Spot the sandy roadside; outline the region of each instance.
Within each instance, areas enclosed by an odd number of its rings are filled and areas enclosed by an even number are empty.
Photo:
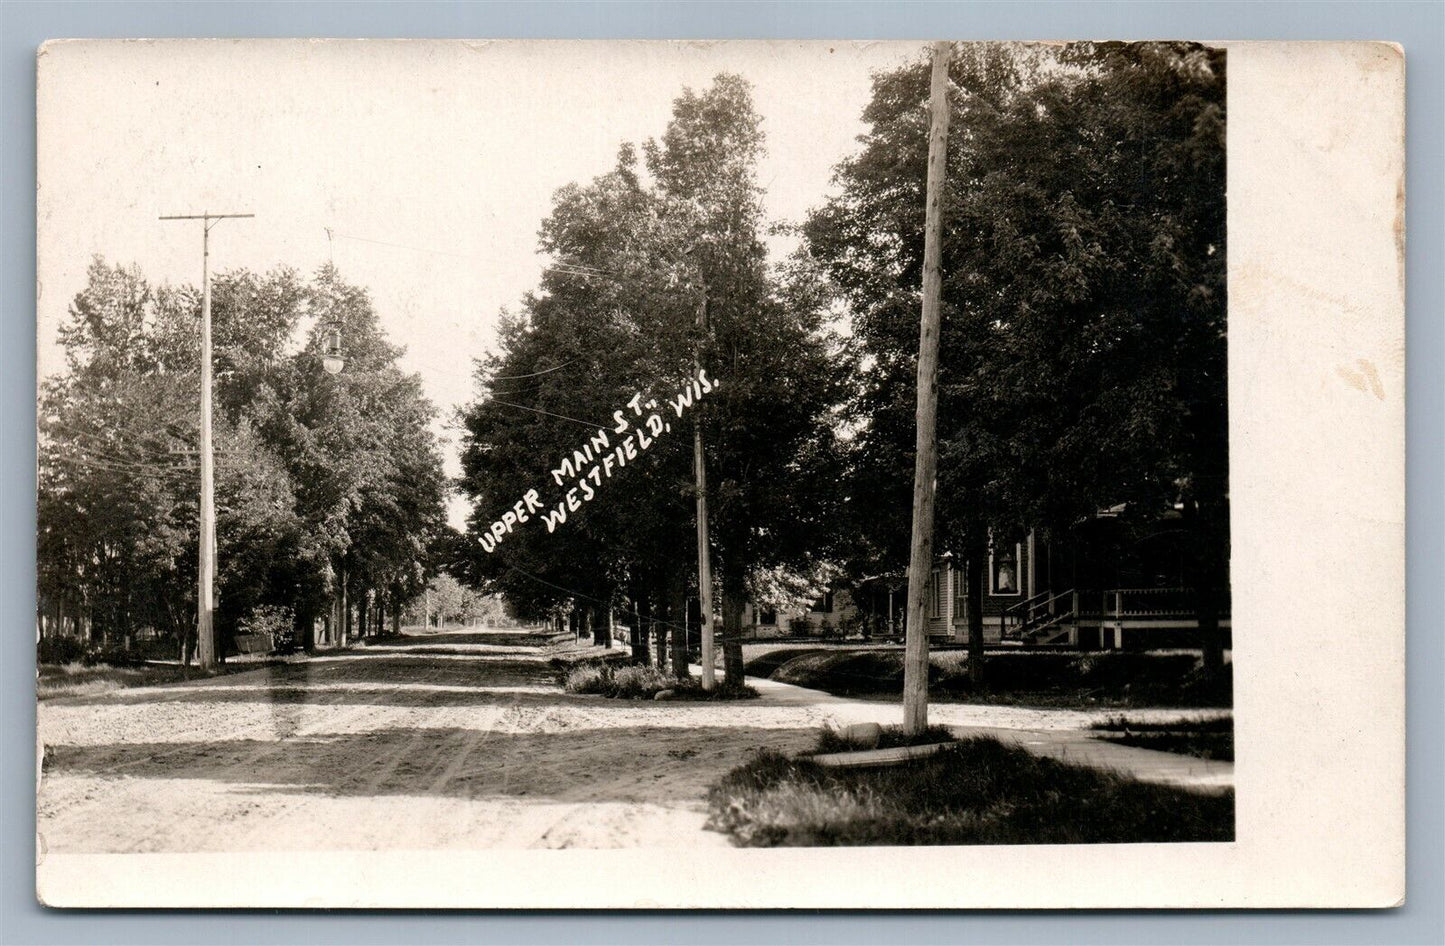
[[[704,829],[706,788],[762,747],[794,753],[813,745],[819,726],[901,721],[897,704],[855,701],[757,680],[765,698],[748,702],[629,702],[566,694],[553,682],[545,650],[509,636],[474,634],[442,635],[209,680],[44,702],[39,707],[39,735],[47,756],[38,792],[37,826],[43,852],[402,850],[556,847],[686,847],[727,844],[724,836]],[[1111,712],[943,704],[930,708],[931,721],[953,726],[1034,733],[1076,733]]]

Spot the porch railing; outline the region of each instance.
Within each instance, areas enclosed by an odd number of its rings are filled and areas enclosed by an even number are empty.
[[[1001,613],[1003,639],[1037,642],[1054,631],[1071,625],[1094,626],[1121,626],[1130,621],[1190,621],[1197,617],[1195,591],[1187,587],[1165,587],[1161,588],[1118,588],[1101,591],[1081,591],[1074,589],[1058,592],[1044,592],[1010,606]],[[1221,604],[1221,617],[1228,617],[1229,601],[1227,594]]]
[[[1023,639],[1040,630],[1072,618],[1078,611],[1078,594],[1073,588],[1059,592],[1042,592],[1006,608],[1002,614],[1001,635],[1007,639]]]

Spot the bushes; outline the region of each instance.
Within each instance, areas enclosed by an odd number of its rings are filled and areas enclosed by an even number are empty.
[[[682,683],[655,667],[630,665],[618,666],[593,662],[575,665],[566,675],[563,686],[567,692],[582,694],[597,694],[615,698],[636,699],[652,699],[657,692],[678,687]]]
[[[671,691],[673,698],[679,700],[720,700],[757,698],[757,692],[747,685],[731,686],[722,683],[712,691],[704,691],[696,679],[680,680],[652,666],[624,665],[589,661],[571,666],[563,672],[562,686],[568,693],[601,695],[612,698],[641,700],[654,699],[659,692]]]
[[[79,639],[70,637],[51,637],[39,639],[37,646],[37,659],[39,663],[61,665],[81,661],[85,654],[85,646]]]
[[[87,647],[84,642],[75,637],[42,638],[37,645],[37,662],[43,665],[58,665],[81,664],[86,666],[107,665],[113,667],[132,667],[144,664],[146,656],[138,646],[130,650],[115,644],[99,647]]]
[[[565,674],[563,685],[565,692],[583,694],[597,694],[604,693],[607,685],[604,681],[604,667],[594,663],[586,663],[574,667]]]
[[[656,693],[673,687],[677,681],[655,667],[628,665],[614,669],[612,676],[612,691],[609,695],[619,698],[630,699],[652,699]]]

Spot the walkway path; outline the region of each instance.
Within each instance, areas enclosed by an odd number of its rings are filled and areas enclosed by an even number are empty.
[[[1201,790],[1218,790],[1233,787],[1233,763],[1120,745],[1100,739],[1089,726],[1123,714],[1134,720],[1155,721],[1228,715],[1227,709],[1064,710],[987,705],[942,703],[929,706],[930,722],[949,726],[958,736],[981,735],[1012,741],[1034,753],[1067,762],[1116,771],[1144,781],[1185,786]],[[764,705],[825,707],[829,714],[844,724],[872,722],[890,726],[902,722],[901,704],[849,699],[768,679],[749,678],[748,683],[760,692]]]

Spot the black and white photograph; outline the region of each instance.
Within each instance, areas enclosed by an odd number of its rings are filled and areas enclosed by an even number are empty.
[[[1047,851],[1165,863],[1238,856],[1243,807],[1277,803],[1236,767],[1235,691],[1262,646],[1233,604],[1292,581],[1270,563],[1269,521],[1231,506],[1258,403],[1267,312],[1234,299],[1232,189],[1250,173],[1230,152],[1234,47],[1190,41],[965,42],[85,41],[50,42],[39,53],[37,408],[37,868],[41,901],[59,906],[530,906],[567,900],[485,901],[452,875],[433,899],[393,896],[373,870],[353,899],[320,859],[315,890],[266,866],[299,858],[407,856],[413,866],[539,851],[646,859],[655,876],[701,877],[743,853],[782,886],[798,851],[847,848],[865,873],[911,863],[901,849],[933,848],[978,872],[994,858],[1065,905],[1136,904],[1078,893]],[[1341,351],[1318,383],[1373,409],[1402,368],[1364,350]],[[607,906],[749,905],[743,895],[647,887],[624,869],[596,868]],[[179,886],[142,896],[116,877],[168,864]],[[1258,696],[1240,705],[1240,727],[1295,719]],[[544,886],[548,860],[521,860],[517,882]],[[1299,612],[1298,647],[1321,647],[1311,616]],[[1044,903],[979,888],[990,907]],[[1172,901],[1193,906],[1182,866]]]

